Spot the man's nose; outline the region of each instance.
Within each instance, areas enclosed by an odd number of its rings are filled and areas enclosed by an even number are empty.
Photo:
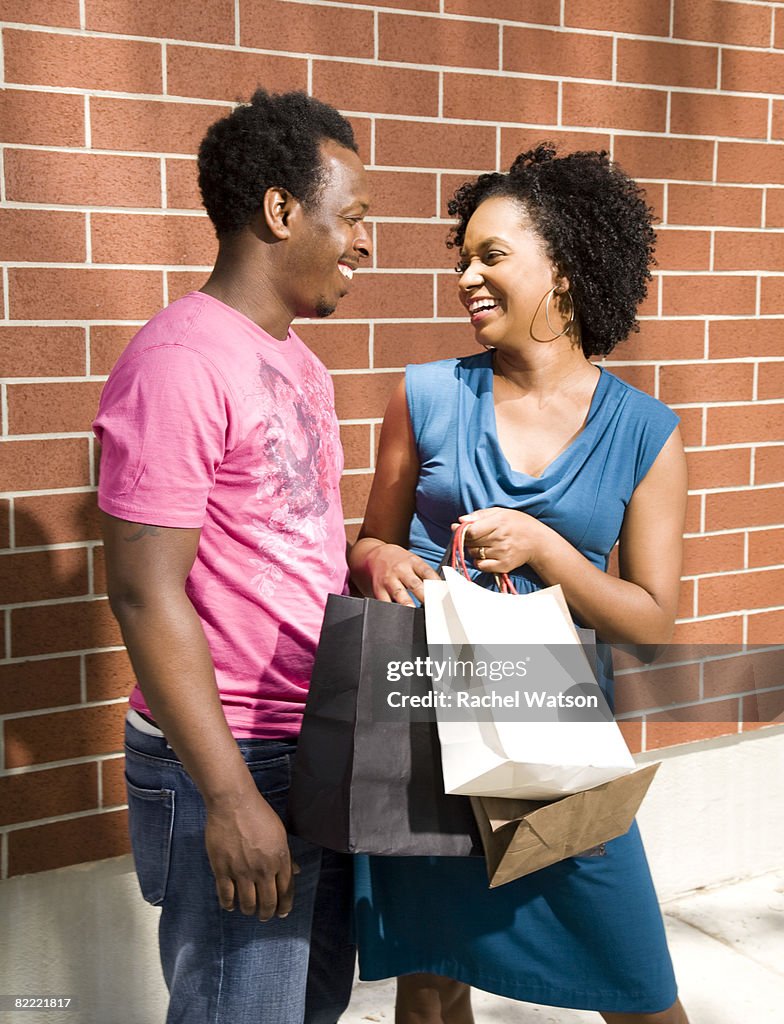
[[[360,258],[368,258],[371,256],[373,249],[371,236],[364,222],[359,222],[357,226],[357,231],[354,238],[353,247],[355,251],[359,254]]]

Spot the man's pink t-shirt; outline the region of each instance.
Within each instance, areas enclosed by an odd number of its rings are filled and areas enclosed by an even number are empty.
[[[205,294],[194,291],[159,313],[133,338],[113,370],[103,392],[94,431],[102,446],[99,492],[100,509],[117,518],[157,526],[201,529],[198,553],[185,587],[205,629],[227,722],[237,738],[279,738],[298,734],[327,594],[345,592],[347,577],[344,528],[339,483],[343,462],[331,380],[324,366],[291,330],[284,341],[276,340],[236,310]],[[132,707],[150,714],[138,685],[131,696]],[[188,700],[188,679],[182,678],[183,698]]]

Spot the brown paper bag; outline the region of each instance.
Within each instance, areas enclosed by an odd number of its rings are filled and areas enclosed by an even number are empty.
[[[564,859],[571,857],[627,832],[658,768],[657,763],[588,790],[551,802],[546,802],[490,797],[470,797],[484,848],[491,889]]]

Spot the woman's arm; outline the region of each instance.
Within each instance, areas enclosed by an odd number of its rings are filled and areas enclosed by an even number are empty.
[[[627,505],[620,536],[620,579],[599,570],[555,531],[523,512],[505,509],[485,509],[460,518],[471,524],[465,541],[479,569],[489,572],[507,572],[527,563],[547,585],[561,584],[567,601],[576,618],[609,642],[654,645],[667,643],[672,633],[678,602],[687,487],[686,464],[680,433],[675,429]],[[486,548],[487,559],[478,558],[481,548]]]
[[[413,606],[409,591],[422,601],[424,595],[422,579],[439,577],[424,560],[407,550],[409,531],[415,505],[415,494],[420,466],[407,406],[405,382],[401,381],[389,402],[382,428],[377,466],[359,539],[350,551],[349,562],[353,580],[365,596]]]

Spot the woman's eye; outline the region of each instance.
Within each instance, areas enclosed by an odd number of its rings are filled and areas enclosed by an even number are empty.
[[[468,266],[467,262],[463,261],[459,261],[454,268],[455,272],[462,275],[466,270]]]

